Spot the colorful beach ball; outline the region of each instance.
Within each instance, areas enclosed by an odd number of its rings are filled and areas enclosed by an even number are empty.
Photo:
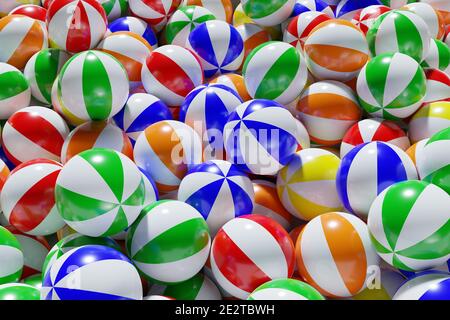
[[[336,173],[340,164],[340,159],[329,151],[315,148],[300,150],[291,161],[278,173],[277,182],[277,189],[279,198],[286,209],[293,215],[303,220],[310,220],[319,215],[327,212],[341,210],[342,206],[336,190]]]
[[[371,116],[377,117],[381,117],[385,119],[396,120],[408,117],[414,113],[420,106],[426,94],[426,78],[423,70],[415,60],[405,54],[399,53],[385,53],[377,56],[367,63],[361,71],[357,80],[357,92],[360,104]]]
[[[43,49],[47,48],[48,44],[47,33],[40,23],[36,20],[23,15],[10,15],[0,19],[0,42],[4,44],[0,53],[0,62],[4,62],[22,70],[25,66],[27,62],[34,54]]]
[[[434,273],[425,273],[414,278],[403,284],[392,299],[394,300],[449,300],[450,292],[450,277],[448,273],[440,273],[436,272]]]
[[[421,179],[434,184],[441,188],[450,195],[450,151],[449,147],[450,143],[450,127],[448,127],[436,133],[424,144],[422,152],[423,154],[422,160],[418,164],[421,169]]]
[[[354,79],[369,59],[369,52],[366,40],[362,31],[352,23],[348,21],[340,19],[331,19],[320,24],[312,30],[305,42],[304,51],[309,70],[315,78],[324,80],[329,79],[333,80],[346,81]]]
[[[433,68],[438,69],[443,71],[450,76],[450,49],[448,45],[441,41],[436,39],[430,39],[430,47],[427,55],[421,65],[426,68]]]
[[[0,226],[0,285],[13,282],[17,282],[21,278],[22,271],[24,264],[24,258],[21,246],[19,242],[15,236],[8,230],[2,226]]]
[[[241,0],[242,8],[246,15],[250,18],[256,23],[263,26],[274,26],[286,20],[291,14],[294,8],[295,0],[277,0],[269,2],[265,0]]]
[[[144,21],[138,18],[130,16],[126,16],[113,21],[108,25],[108,29],[107,33],[111,32],[112,33],[116,32],[127,31],[132,32],[144,38],[155,50],[158,46],[158,42],[155,34],[153,30],[150,25],[149,25]]]
[[[427,25],[430,33],[431,38],[442,39],[444,35],[445,31],[445,23],[443,18],[441,14],[428,3],[418,2],[413,2],[415,3],[408,4],[400,8],[409,11],[415,13],[423,19]]]
[[[278,41],[271,41],[258,46],[249,55],[245,61],[243,68],[243,74],[246,86],[250,95],[255,99],[266,99],[273,100],[282,104],[288,104],[297,98],[305,87],[307,76],[307,67],[302,55],[297,49],[290,44]]]
[[[381,2],[378,0],[343,0],[338,3],[338,4],[335,10],[335,14],[336,18],[343,19],[350,21],[354,16],[357,12],[368,7],[368,6],[375,5],[381,5]]]
[[[11,65],[6,63],[0,62],[0,119],[7,119],[15,112],[21,109],[29,106],[31,98],[31,92],[29,84],[25,77],[18,69]]]
[[[86,150],[97,148],[106,148],[118,151],[132,159],[133,159],[133,149],[129,137],[120,128],[113,124],[105,121],[99,122],[88,122],[81,125],[72,130],[65,140],[61,152],[61,162],[64,164],[76,155]]]
[[[37,288],[27,284],[17,283],[11,283],[7,284],[0,285],[0,300],[40,300],[40,290]]]
[[[143,206],[145,194],[143,179],[141,173],[134,163],[126,156],[114,150],[97,148],[85,151],[75,156],[66,163],[60,173],[56,182],[55,198],[59,212],[62,217],[71,228],[82,234],[96,237],[114,235],[119,233],[131,225],[137,218]]]
[[[192,52],[182,47],[173,45],[165,45],[154,50],[147,58],[142,70],[142,82],[147,92],[156,96],[169,106],[180,106],[187,94],[196,87],[202,84],[204,80],[203,75],[203,70],[199,58]]]
[[[24,74],[30,85],[32,96],[39,101],[47,104],[51,104],[51,90],[57,76],[64,64],[70,58],[69,54],[62,50],[58,49],[44,49],[33,55],[26,65],[24,70]]]
[[[334,145],[340,142],[349,128],[357,122],[361,117],[361,110],[354,92],[346,85],[336,81],[331,80],[327,81],[320,81],[312,84],[303,92],[296,106],[296,115],[302,122],[306,128],[312,141],[319,144],[329,146]]]
[[[64,226],[64,222],[59,215],[58,210],[55,205],[55,198],[54,193],[56,180],[62,168],[62,165],[52,160],[36,159],[24,163],[17,167],[12,171],[3,188],[0,199],[3,213],[10,224],[17,228],[18,230],[31,235],[48,235],[56,232]]]
[[[104,9],[107,17],[108,21],[112,21],[123,16],[127,14],[128,10],[128,0],[99,0],[99,1]]]
[[[420,140],[424,139],[429,138],[434,134],[450,126],[450,101],[438,101],[423,105],[414,115],[409,123],[409,129],[408,134],[411,142],[414,143]]]
[[[294,270],[295,259],[294,252],[294,246],[287,232],[278,223],[271,219],[260,215],[252,214],[253,215],[242,216],[229,221],[218,232],[212,244],[210,261],[214,276],[219,285],[234,297],[245,300],[251,292],[264,283],[271,280],[291,277]],[[251,243],[258,243],[258,245],[248,245]]]
[[[3,0],[0,5],[0,17],[2,17],[6,15],[12,10],[21,5],[29,3],[37,5],[42,1],[38,0]],[[43,1],[47,1],[49,0],[45,0]]]
[[[300,234],[296,244],[296,256],[300,275],[311,285],[326,297],[350,297],[362,291],[366,286],[366,282],[371,273],[371,269],[378,268],[379,259],[371,244],[366,224],[358,218],[348,213],[330,212],[321,215],[308,222]]]
[[[209,227],[211,235],[215,235],[219,229],[227,222],[236,217],[252,213],[254,201],[254,193],[251,181],[244,172],[240,170],[234,165],[226,161],[218,160],[212,160],[203,163],[192,168],[183,179],[178,190],[178,200],[185,202],[198,210],[206,221]]]
[[[415,13],[403,10],[392,10],[380,16],[367,32],[367,39],[372,56],[377,56],[384,53],[388,53],[399,52],[408,55],[414,59],[419,63],[425,59],[428,53],[430,40],[431,36],[427,25],[423,19]]]
[[[188,280],[199,272],[208,258],[211,241],[207,224],[199,212],[193,207],[183,202],[174,200],[162,200],[144,208],[139,217],[128,232],[126,247],[129,255],[138,269],[147,277],[152,280],[160,283],[173,284]]]
[[[185,281],[167,286],[165,285],[153,285],[149,293],[153,295],[159,294],[170,297],[177,300],[221,300],[221,295],[219,290],[212,280],[205,275],[200,273]]]
[[[166,24],[168,19],[173,13],[177,9],[181,2],[181,0],[154,0],[150,1],[144,0],[128,0],[129,4],[130,12],[135,16],[142,19],[152,26],[153,29],[159,33]]]
[[[370,209],[368,217],[368,226],[372,243],[379,256],[388,263],[396,268],[408,271],[417,271],[439,266],[450,258],[450,247],[448,230],[450,226],[449,214],[450,210],[450,198],[448,194],[437,186],[423,181],[412,180],[394,184],[381,193],[375,200]]]
[[[78,54],[74,56],[65,64],[58,77],[57,95],[61,102],[62,111],[64,115],[69,121],[81,123],[88,121],[105,120],[115,115],[125,104],[127,100],[129,92],[128,77],[125,69],[120,62],[110,55],[100,51],[90,50]]]
[[[181,5],[192,5],[199,6],[203,7],[207,9],[218,19],[224,21],[231,24],[232,20],[233,12],[233,5],[236,1],[235,0],[232,4],[232,0],[183,0]]]
[[[267,30],[262,27],[255,24],[243,24],[235,28],[241,36],[244,44],[244,61],[251,52],[251,51],[260,45],[272,40],[271,39],[271,35]]]
[[[114,249],[105,246],[97,245],[88,245],[70,250],[58,259],[52,266],[44,278],[41,293],[41,300],[142,300],[143,296],[143,291],[140,277],[138,272],[131,262],[125,255]],[[99,276],[98,270],[107,270],[102,276]]]
[[[166,26],[165,31],[165,35],[167,43],[184,47],[191,31],[200,24],[210,20],[214,20],[217,18],[209,10],[203,7],[199,6],[182,6],[171,16]]]
[[[278,103],[274,101],[261,99],[256,99],[244,103],[237,107],[231,114],[224,128],[224,143],[228,160],[237,165],[246,171],[256,174],[273,175],[277,173],[282,167],[288,163],[294,154],[297,148],[296,132],[297,126],[295,119],[288,110]]]
[[[158,98],[150,94],[144,93],[137,93],[130,95],[123,109],[113,117],[115,124],[125,132],[131,141],[133,146],[139,135],[149,126],[154,123],[164,120],[172,120],[173,118],[170,110],[165,103]]]
[[[117,59],[123,66],[126,69],[131,88],[141,85],[141,72],[143,64],[150,53],[153,49],[149,43],[142,37],[132,32],[126,31],[121,31],[119,32],[115,32],[105,37],[98,46],[97,49],[111,55]]]
[[[303,50],[306,39],[314,28],[323,22],[332,19],[326,14],[321,12],[313,11],[306,11],[293,18],[289,23],[283,34],[283,41],[288,43],[297,48]]]
[[[426,68],[425,73],[427,81],[426,85],[427,89],[426,90],[426,94],[423,103],[425,104],[438,101],[450,101],[450,76],[438,69]]]
[[[355,13],[351,21],[353,23],[362,30],[365,35],[367,32],[374,23],[379,16],[391,10],[392,9],[388,7],[383,5],[370,5],[370,6],[363,8]]]
[[[182,122],[171,120],[165,120],[153,124],[146,128],[139,136],[134,147],[134,157],[136,164],[150,175],[156,183],[158,189],[161,193],[165,193],[176,190],[184,177],[192,166],[202,162],[202,143],[200,138],[196,132],[190,127]]]
[[[59,48],[72,53],[76,53],[88,50],[93,48],[102,40],[107,28],[107,19],[105,11],[101,4],[96,0],[54,0],[49,7],[46,20],[47,24],[49,38],[51,47]]]
[[[223,130],[229,116],[242,102],[238,94],[228,87],[220,84],[210,84],[208,85],[202,85],[196,88],[187,95],[185,100],[180,107],[179,119],[191,127],[197,132],[204,142],[204,155],[206,159],[224,159],[222,142]]]
[[[313,287],[306,283],[298,280],[292,279],[275,279],[267,282],[255,289],[249,296],[246,300],[325,300],[323,296]]]
[[[208,83],[213,84],[219,84],[224,85],[230,88],[236,92],[244,102],[248,101],[252,99],[249,94],[245,85],[245,82],[243,76],[239,74],[233,73],[229,73],[227,74],[221,75],[213,79]]]
[[[391,185],[406,180],[417,179],[417,174],[416,169],[412,161],[404,151],[398,147],[384,142],[376,141],[358,145],[346,154],[342,160],[336,178],[336,185],[339,197],[346,210],[363,218],[367,217],[371,204],[382,191]]]
[[[10,161],[17,165],[24,162],[38,158],[44,158],[59,161],[62,147],[64,140],[69,133],[68,127],[62,117],[54,111],[45,107],[28,107],[15,112],[8,120],[5,124],[2,133],[3,147],[6,155]]]
[[[333,10],[326,1],[320,0],[296,0],[295,3],[293,10],[290,17],[295,17],[303,13],[308,12],[321,12],[327,15],[328,17],[333,18],[334,14]]]
[[[410,142],[406,134],[400,126],[394,122],[380,119],[364,119],[353,125],[346,133],[342,141],[340,148],[340,157],[342,158],[352,149],[360,144],[375,141],[380,141],[389,143],[395,145],[405,151],[410,147]]]
[[[210,20],[197,26],[189,35],[186,46],[197,54],[204,70],[204,74],[207,79],[217,75],[237,71],[243,62],[244,52],[244,44],[241,36],[235,27],[223,21],[217,20]]]

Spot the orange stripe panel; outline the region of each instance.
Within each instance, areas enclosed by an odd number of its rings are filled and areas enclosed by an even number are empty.
[[[109,50],[107,49],[101,49],[101,51],[105,52],[113,56],[114,57],[123,65],[127,72],[129,80],[135,82],[141,81],[141,75],[142,63],[131,58],[118,52]]]
[[[340,120],[358,120],[361,115],[361,110],[357,104],[351,100],[343,96],[329,93],[317,93],[303,97],[305,98],[300,99],[297,105],[297,110],[306,114],[324,118]]]
[[[256,203],[264,207],[268,208],[282,216],[285,220],[290,221],[292,220],[292,215],[284,208],[279,199],[276,189],[266,185],[260,184],[254,184],[255,198],[255,203]]]
[[[94,145],[99,136],[108,123],[105,122],[91,122],[88,126],[84,126],[80,129],[76,131],[69,141],[67,148],[66,157],[66,161],[67,161],[74,156],[86,150],[91,149]]]
[[[39,23],[35,21],[30,28],[20,44],[16,49],[8,61],[8,63],[18,68],[19,69],[23,69],[28,61],[34,54],[42,49],[44,44],[44,33]]]
[[[363,67],[368,60],[368,55],[360,51],[354,49],[324,44],[312,44],[308,45],[305,45],[304,49],[310,59],[322,67],[337,72],[352,72],[357,71]]]

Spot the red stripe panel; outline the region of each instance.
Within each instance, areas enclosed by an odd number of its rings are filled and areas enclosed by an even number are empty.
[[[46,18],[47,22],[52,19],[55,14],[65,6],[70,3],[75,2],[72,0],[54,0],[56,1],[52,1],[50,6],[47,11],[47,16]]]
[[[159,0],[143,0],[142,2],[149,7],[155,11],[158,12],[163,15],[167,15],[166,14],[163,4],[163,1]]]
[[[91,38],[91,34],[89,20],[84,3],[80,2],[77,4],[77,8],[72,17],[71,26],[67,35],[66,43],[66,47],[68,51],[73,52],[79,52],[87,50],[90,48]]]
[[[439,70],[428,68],[425,71],[426,76],[427,80],[431,80],[441,82],[449,86],[450,86],[450,77],[446,74],[443,72]]]
[[[388,142],[389,141],[400,137],[405,136],[405,132],[397,125],[396,124],[389,121],[383,121],[377,129],[372,139],[374,141],[384,141]]]
[[[288,25],[287,30],[289,33],[298,38],[298,30],[297,26],[298,20],[298,16],[296,16]]]
[[[355,124],[347,131],[343,139],[343,141],[350,144],[355,146],[360,144],[364,143],[363,139],[361,135],[360,129],[358,124]]]
[[[324,14],[325,15],[320,15],[313,19],[309,24],[304,30],[302,34],[298,37],[300,38],[303,38],[309,35],[312,30],[321,23],[325,21],[330,20],[330,18]]]

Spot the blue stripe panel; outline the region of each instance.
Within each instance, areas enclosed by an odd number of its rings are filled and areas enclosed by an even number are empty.
[[[247,176],[241,169],[234,165],[231,165],[228,172],[226,176],[228,177],[239,176]]]
[[[205,114],[206,128],[208,130],[218,130],[213,132],[208,132],[209,141],[211,144],[211,136],[215,135],[219,132],[222,133],[225,125],[229,116],[229,112],[227,108],[223,102],[217,94],[213,91],[207,92],[205,102],[204,110]]]
[[[112,32],[125,31],[130,31],[128,19],[127,17],[123,17],[118,19],[117,19],[108,25],[108,29]]]
[[[136,132],[143,131],[150,125],[163,120],[173,120],[172,114],[167,106],[161,100],[152,104],[142,111],[139,115],[129,126],[126,131],[129,132]]]
[[[198,55],[206,61],[214,66],[219,67],[214,51],[206,23],[202,23],[195,28],[189,35],[189,42],[191,46]]]
[[[74,289],[63,288],[55,287],[53,289],[61,300],[134,300],[129,298],[115,295],[98,292],[89,291]]]
[[[340,9],[338,13],[338,18],[343,15],[352,11],[365,8],[366,7],[372,5],[382,5],[381,1],[375,0],[343,0],[344,2],[347,1],[346,2]]]
[[[450,300],[450,278],[447,278],[439,283],[435,288],[431,288],[424,293],[419,299],[420,300]]]
[[[205,220],[207,219],[212,208],[215,202],[218,197],[218,194],[225,180],[226,179],[220,179],[216,181],[211,183],[204,186],[194,193],[188,198],[184,201],[188,204],[192,206],[198,210],[202,215]]]
[[[232,181],[228,179],[227,180],[228,184],[231,192],[234,205],[234,211],[235,217],[241,216],[242,215],[251,214],[253,210],[253,203],[247,192],[244,190],[238,185]]]
[[[394,149],[387,144],[383,142],[376,142],[377,146],[377,189],[378,195],[385,189],[395,183],[407,180],[407,175],[402,161]]]
[[[228,50],[225,56],[223,61],[220,64],[221,67],[224,67],[230,64],[236,60],[240,55],[243,51],[244,47],[243,41],[241,36],[234,26],[229,25],[230,31],[230,37],[229,41]]]

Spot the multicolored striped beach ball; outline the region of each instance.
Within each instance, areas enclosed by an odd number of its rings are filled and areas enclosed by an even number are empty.
[[[336,178],[336,185],[339,197],[346,210],[363,218],[367,217],[371,204],[380,193],[389,186],[401,181],[417,179],[417,172],[413,162],[403,150],[396,146],[383,142],[375,141],[358,145],[346,154],[342,159]]]
[[[208,257],[211,243],[208,226],[200,213],[193,207],[183,202],[174,200],[160,200],[143,209],[139,217],[128,232],[126,244],[128,253],[136,266],[146,277],[157,283],[173,284],[188,280],[198,273],[204,265]]]
[[[303,50],[305,42],[308,37],[314,28],[321,23],[331,19],[327,14],[321,12],[313,11],[306,11],[293,18],[289,23],[283,34],[283,41],[288,43],[297,48]]]
[[[142,19],[148,23],[157,32],[161,31],[166,24],[168,19],[174,12],[177,9],[181,2],[181,0],[128,0],[129,4],[130,12],[135,16]]]
[[[402,285],[393,298],[393,300],[448,300],[450,292],[450,277],[448,273],[442,273],[434,272],[432,273],[424,273],[410,280]]]
[[[28,82],[24,75],[15,67],[6,63],[0,62],[0,119],[7,119],[15,112],[21,109],[29,106],[31,98],[31,90]]]
[[[366,281],[371,274],[371,270],[378,268],[379,259],[371,244],[367,227],[364,222],[351,214],[338,212],[330,212],[319,216],[308,222],[300,234],[296,244],[296,256],[300,275],[311,285],[326,297],[350,297],[362,291],[366,286]]]
[[[125,15],[128,13],[128,0],[98,0],[101,4],[105,11],[108,21],[112,21]]]
[[[256,47],[249,55],[245,61],[242,72],[244,77],[246,87],[250,95],[255,99],[266,99],[273,100],[282,104],[288,104],[297,98],[305,87],[307,76],[307,67],[302,55],[296,48],[289,44],[279,41],[270,41]]]
[[[379,16],[391,10],[392,9],[388,7],[383,5],[371,5],[366,7],[361,10],[356,11],[351,21],[353,23],[362,30],[365,35],[368,31],[372,26]]]
[[[82,152],[69,160],[64,166],[60,173],[56,182],[55,199],[60,215],[72,229],[82,234],[96,237],[114,235],[120,233],[131,225],[137,218],[143,206],[145,197],[144,183],[141,173],[134,163],[128,157],[114,150],[97,148]]]
[[[287,232],[275,221],[267,217],[255,214],[242,216],[229,221],[218,232],[212,244],[210,261],[213,274],[218,284],[230,294],[239,299],[245,299],[258,287],[268,281],[281,278],[288,278],[292,276],[294,269],[295,259],[294,246]]]
[[[269,2],[265,0],[241,0],[242,8],[246,15],[256,23],[263,26],[274,26],[279,24],[286,20],[291,14],[294,8],[296,0],[275,0]]]
[[[385,53],[377,56],[367,63],[361,71],[357,80],[357,92],[360,103],[364,110],[374,117],[380,117],[391,120],[396,120],[409,117],[419,108],[426,94],[426,79],[424,71],[416,61],[407,55],[400,53]]]
[[[2,226],[0,226],[0,285],[8,283],[20,281],[19,280],[21,276],[24,263],[24,258],[21,246],[19,242],[15,236],[8,230]]]
[[[450,226],[449,214],[450,210],[450,197],[445,191],[434,185],[424,181],[412,180],[394,184],[382,192],[374,201],[370,209],[368,217],[368,226],[372,243],[379,256],[389,264],[396,268],[408,271],[417,271],[439,266],[450,258],[449,230]]]
[[[304,282],[298,280],[292,279],[277,279],[275,280],[269,281],[255,289],[249,296],[246,300],[326,300],[315,288]]]
[[[424,69],[427,81],[426,87],[427,85],[426,95],[423,101],[424,104],[440,101],[450,101],[450,76],[438,69],[426,68],[425,71]]]
[[[409,123],[409,129],[408,134],[411,142],[414,143],[420,140],[424,139],[429,138],[434,134],[450,126],[450,101],[438,101],[423,105],[414,115]]]
[[[447,44],[439,40],[435,39],[430,39],[430,47],[427,56],[421,64],[424,68],[433,68],[438,69],[443,71],[450,76],[450,49]]]
[[[107,34],[116,32],[127,31],[132,32],[144,38],[155,50],[158,46],[158,42],[155,34],[151,26],[141,19],[134,17],[130,16],[126,16],[118,19],[110,23],[108,26]]]

